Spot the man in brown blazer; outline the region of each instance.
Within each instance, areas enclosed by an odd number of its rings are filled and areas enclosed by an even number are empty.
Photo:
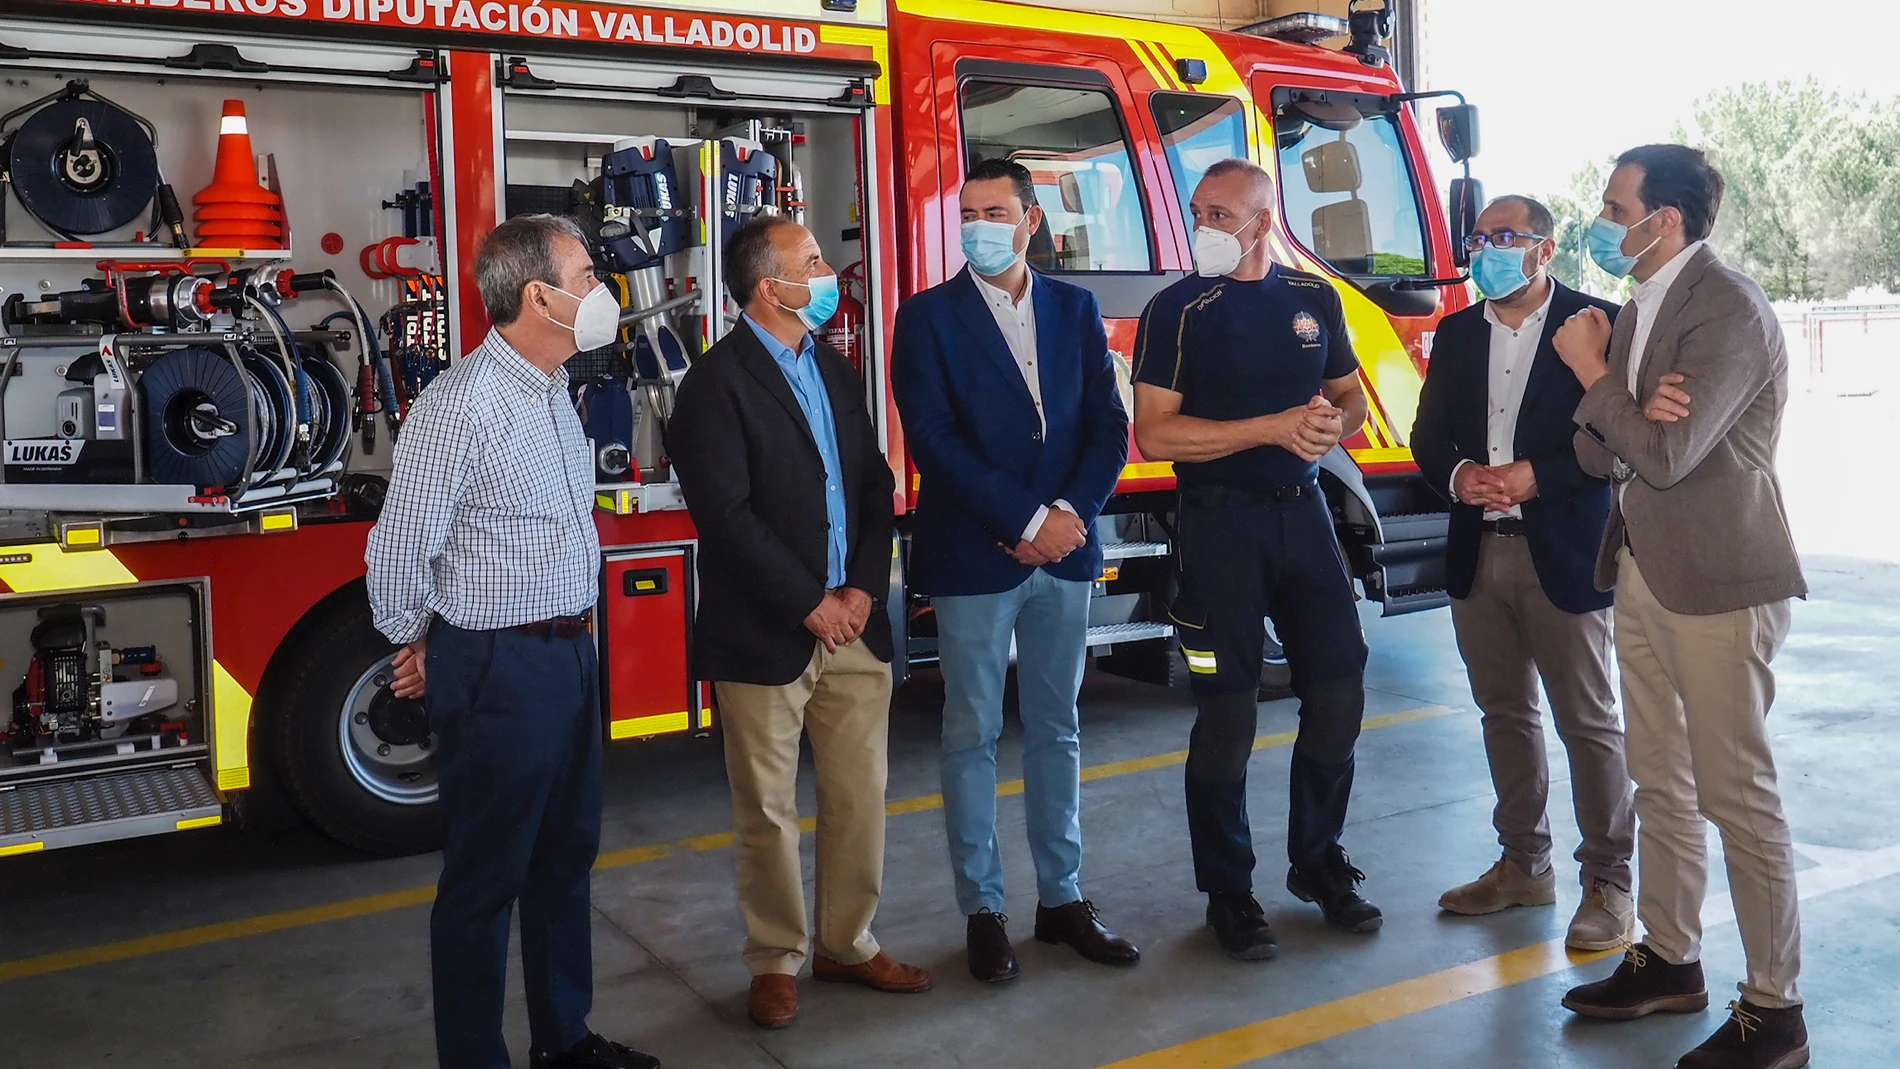
[[[1699,958],[1707,867],[1704,817],[1721,832],[1733,904],[1747,958],[1747,974],[1727,1021],[1677,1069],[1791,1069],[1809,1064],[1807,1037],[1797,985],[1800,935],[1791,836],[1779,797],[1765,720],[1775,692],[1771,662],[1788,635],[1791,599],[1807,593],[1773,465],[1789,381],[1782,331],[1759,285],[1722,262],[1703,242],[1714,222],[1725,183],[1700,151],[1677,145],[1651,145],[1626,151],[1612,174],[1590,237],[1593,257],[1607,270],[1636,279],[1632,300],[1612,327],[1595,308],[1577,313],[1556,333],[1555,347],[1587,391],[1575,414],[1578,461],[1619,484],[1597,563],[1597,586],[1616,591],[1614,618],[1639,831],[1638,914],[1646,933],[1609,979],[1572,989],[1563,1004],[1581,1015],[1622,1020],[1659,1012],[1698,1012],[1708,1004]]]

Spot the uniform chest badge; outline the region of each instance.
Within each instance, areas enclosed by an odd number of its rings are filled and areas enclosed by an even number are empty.
[[[1294,317],[1292,322],[1293,330],[1297,337],[1306,342],[1316,342],[1320,336],[1320,328],[1316,319],[1307,312],[1299,312]]]

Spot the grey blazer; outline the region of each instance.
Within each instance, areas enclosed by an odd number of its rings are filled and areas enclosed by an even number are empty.
[[[1712,615],[1806,595],[1807,588],[1792,540],[1774,462],[1788,390],[1788,362],[1782,330],[1761,288],[1704,247],[1693,254],[1657,309],[1640,368],[1639,395],[1647,400],[1667,372],[1685,376],[1681,387],[1691,398],[1688,417],[1675,423],[1649,421],[1627,387],[1630,352],[1637,316],[1629,309],[1615,321],[1609,353],[1610,372],[1588,390],[1576,411],[1576,450],[1580,466],[1593,474],[1611,477],[1618,457],[1634,472],[1613,503],[1596,564],[1596,586],[1607,592],[1616,584],[1618,552],[1627,540],[1649,587],[1664,608],[1686,615]]]

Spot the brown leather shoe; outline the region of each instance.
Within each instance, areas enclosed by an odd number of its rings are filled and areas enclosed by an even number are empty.
[[[1091,901],[1085,899],[1056,907],[1038,906],[1034,935],[1037,940],[1051,944],[1066,944],[1077,950],[1084,958],[1097,963],[1122,966],[1136,964],[1140,959],[1139,949],[1130,942],[1117,936],[1100,923],[1098,911]]]
[[[966,933],[967,956],[970,972],[977,980],[988,983],[997,983],[1015,979],[1019,974],[1019,965],[1006,931],[1007,916],[985,908],[968,917]]]
[[[751,982],[747,1000],[748,1017],[758,1026],[765,1029],[780,1029],[792,1024],[797,1015],[798,1003],[795,977],[789,974],[767,973],[755,976]]]
[[[893,993],[918,993],[930,990],[932,983],[929,974],[922,968],[900,963],[881,951],[870,960],[854,965],[843,965],[823,955],[813,955],[813,978],[822,982],[859,984],[878,991]]]

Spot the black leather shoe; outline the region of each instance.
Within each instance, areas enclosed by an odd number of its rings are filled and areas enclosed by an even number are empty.
[[[1382,912],[1358,893],[1357,886],[1365,880],[1365,874],[1352,865],[1346,852],[1336,843],[1329,847],[1324,864],[1312,869],[1289,868],[1286,888],[1299,899],[1319,905],[1326,921],[1334,927],[1353,933],[1369,933],[1379,929],[1383,924]]]
[[[530,1062],[532,1069],[662,1069],[659,1059],[605,1039],[597,1034],[592,1034],[565,1052],[554,1053],[538,1050],[532,1052]]]
[[[970,972],[975,979],[988,983],[997,983],[1015,979],[1019,974],[1019,965],[1006,931],[1007,916],[985,908],[967,918],[966,943]]]
[[[1738,999],[1729,1003],[1730,1018],[1703,1044],[1680,1059],[1675,1069],[1797,1069],[1810,1063],[1808,1040],[1801,1006],[1773,1010]]]
[[[1052,908],[1038,904],[1034,933],[1036,940],[1051,944],[1068,944],[1089,961],[1110,965],[1132,965],[1140,961],[1140,952],[1135,945],[1109,931],[1100,921],[1100,913],[1090,900],[1085,899]]]
[[[1277,942],[1258,902],[1250,892],[1210,892],[1206,920],[1224,953],[1236,959],[1254,961],[1269,960],[1277,955]]]
[[[1702,970],[1698,961],[1676,966],[1666,962],[1645,944],[1637,943],[1627,948],[1624,959],[1608,979],[1572,988],[1561,1001],[1563,1006],[1581,1015],[1606,1020],[1633,1020],[1656,1012],[1695,1013],[1707,1009],[1708,998]]]

